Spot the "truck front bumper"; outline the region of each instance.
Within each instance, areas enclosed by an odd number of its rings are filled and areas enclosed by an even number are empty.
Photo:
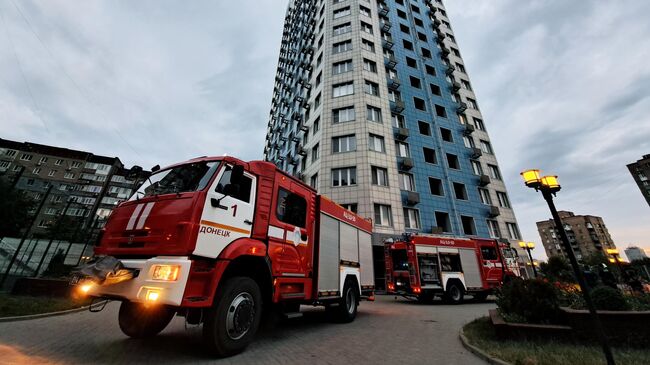
[[[85,294],[90,296],[126,300],[134,302],[163,304],[175,306],[180,306],[182,301],[190,271],[192,261],[185,257],[178,257],[160,256],[149,259],[143,260],[119,259],[126,269],[134,270],[137,274],[132,279],[114,284],[99,284],[91,285]],[[158,280],[153,279],[154,265],[167,265],[178,266],[180,269],[175,281]]]

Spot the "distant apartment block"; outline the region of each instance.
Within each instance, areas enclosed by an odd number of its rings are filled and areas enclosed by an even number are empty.
[[[576,215],[572,212],[564,211],[560,211],[559,214],[564,224],[563,228],[567,234],[571,246],[577,259],[581,260],[586,257],[599,252],[605,254],[607,249],[615,249],[616,247],[601,217],[586,215]],[[562,256],[566,258],[567,253],[561,241],[558,230],[553,220],[549,219],[548,221],[537,222],[537,228],[546,252],[547,256]]]
[[[625,254],[630,262],[636,260],[640,260],[644,259],[648,257],[645,251],[641,248],[635,246],[631,246],[625,249],[624,250]]]
[[[19,142],[0,139],[0,179],[4,179],[11,186],[26,193],[28,197],[34,200],[36,207],[41,200],[45,199],[44,205],[35,221],[31,234],[36,237],[44,235],[55,220],[65,212],[66,216],[77,217],[83,227],[101,227],[112,210],[118,203],[129,198],[135,190],[151,173],[138,167],[126,168],[119,158],[97,155],[87,152],[27,142]],[[46,196],[49,187],[52,187],[48,195]]]
[[[650,174],[650,154],[642,156],[643,158],[633,163],[627,165],[628,168],[638,186],[648,205],[650,205],[650,180],[649,182]]]

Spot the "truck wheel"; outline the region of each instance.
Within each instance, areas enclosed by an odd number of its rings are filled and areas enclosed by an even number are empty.
[[[355,319],[357,312],[359,301],[359,296],[356,289],[354,280],[346,280],[341,298],[337,307],[333,307],[332,310],[335,320],[340,323],[347,323],[351,322]]]
[[[145,306],[144,304],[127,301],[123,301],[120,306],[118,318],[119,326],[123,333],[132,338],[142,338],[154,336],[163,330],[169,324],[175,313],[175,308],[164,305],[157,305]]]
[[[462,302],[464,297],[464,290],[461,284],[454,282],[448,284],[447,289],[445,293],[445,298],[448,303],[454,304],[458,304]]]
[[[259,327],[262,314],[262,297],[260,289],[255,281],[247,277],[234,277],[227,280],[217,291],[213,305],[207,312],[203,328],[203,337],[208,349],[221,357],[230,356],[241,352],[251,343]]]

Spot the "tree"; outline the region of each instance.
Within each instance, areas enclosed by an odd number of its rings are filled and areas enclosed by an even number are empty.
[[[29,211],[33,208],[35,203],[25,195],[22,191],[14,189],[4,180],[0,178],[0,238],[5,237],[15,237],[20,235],[22,229],[26,229],[30,221],[30,216]]]
[[[560,256],[551,256],[546,263],[542,263],[540,266],[540,271],[544,277],[551,281],[555,281],[572,283],[576,281],[574,277],[573,272],[567,260]]]

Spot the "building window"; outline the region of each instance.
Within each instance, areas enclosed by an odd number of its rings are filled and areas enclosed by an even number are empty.
[[[310,185],[313,189],[318,190],[318,174],[314,174],[310,179]]]
[[[437,226],[443,233],[450,233],[451,231],[451,226],[449,216],[449,214],[445,212],[440,212],[436,211],[434,214]]]
[[[319,158],[319,144],[315,144],[317,145],[313,146],[311,156],[312,156],[311,161],[312,163],[318,160]]]
[[[423,135],[430,136],[431,136],[431,129],[430,124],[423,121],[418,121],[419,133]]]
[[[490,195],[488,190],[483,188],[478,188],[480,199],[483,204],[490,205],[492,204]]]
[[[375,96],[379,96],[379,85],[373,82],[366,80],[365,79],[364,87],[365,93]]]
[[[508,230],[509,238],[515,240],[520,240],[521,238],[519,230],[516,224],[515,223],[507,222],[506,221],[506,225]]]
[[[415,181],[413,175],[408,173],[399,173],[399,185],[401,190],[410,191],[416,191],[415,185]]]
[[[430,50],[426,48],[422,47],[421,46],[421,51],[422,57],[427,58],[432,58],[432,54]]]
[[[413,97],[413,100],[415,108],[422,111],[426,111],[426,105],[424,100],[420,98],[416,97]]]
[[[499,227],[498,222],[494,220],[486,220],[490,237],[491,238],[500,238],[501,236],[500,230]]]
[[[441,106],[442,105],[435,104],[435,108],[436,114],[437,116],[443,118],[447,118],[447,115],[445,107]]]
[[[430,89],[432,94],[437,96],[441,96],[441,88],[439,86],[434,84],[430,84]]]
[[[371,167],[372,183],[373,185],[384,186],[388,186],[388,176],[387,169],[379,167],[373,166]]]
[[[468,200],[466,189],[464,184],[454,182],[453,185],[454,190],[455,198],[459,200]]]
[[[336,54],[352,50],[352,43],[351,39],[346,41],[335,43],[333,45],[333,54]]]
[[[410,152],[408,143],[396,141],[396,148],[397,156],[400,157],[404,157],[406,158],[410,157]]]
[[[417,62],[416,60],[412,58],[407,56],[406,59],[407,66],[414,68],[417,68]]]
[[[35,168],[34,168],[32,172],[33,174],[38,175],[40,173],[41,169],[42,168],[37,168],[39,167]]]
[[[385,153],[385,146],[384,137],[378,135],[370,134],[369,137],[369,150],[382,153]]]
[[[351,23],[349,22],[347,22],[333,27],[333,35],[336,36],[341,35],[347,33],[351,31]]]
[[[475,147],[475,143],[473,138],[469,136],[463,136],[464,147],[471,148]]]
[[[25,161],[31,161],[33,157],[34,156],[26,153],[23,153],[20,158],[20,160]]]
[[[39,163],[46,163],[48,159],[47,157],[41,157],[39,161]]]
[[[474,220],[472,217],[468,216],[462,216],[461,214],[461,221],[464,235],[476,235],[476,230]]]
[[[72,173],[68,172],[64,174],[64,178],[67,179],[73,179],[75,175],[73,174],[75,173]]]
[[[421,89],[421,81],[419,78],[412,76],[409,77],[411,86],[416,88]]]
[[[320,106],[321,100],[321,93],[320,93],[315,97],[314,104],[314,109],[316,109]]]
[[[368,17],[371,17],[371,10],[369,8],[360,5],[359,7],[360,13],[361,14]]]
[[[511,207],[507,194],[505,192],[501,192],[497,191],[496,193],[499,203],[500,207],[508,208],[512,208]]]
[[[348,122],[351,121],[355,120],[355,111],[354,106],[350,106],[350,107],[341,108],[333,110],[333,123],[337,124],[338,123]]]
[[[453,142],[452,130],[444,128],[440,128],[440,130],[441,136],[443,141],[449,142]]]
[[[473,118],[474,126],[475,124],[476,128],[482,131],[485,131],[485,127],[482,120],[478,118]]]
[[[455,63],[455,65],[456,69],[462,73],[466,73],[466,71],[464,65],[463,65],[459,63]]]
[[[333,18],[336,19],[346,16],[350,15],[351,14],[350,7],[348,6],[333,11]]]
[[[6,150],[5,153],[5,155],[9,157],[13,157],[16,156],[17,152],[16,150]]]
[[[360,22],[361,26],[361,31],[365,32],[369,34],[373,34],[373,29],[372,25],[369,24],[362,21]]]
[[[442,180],[436,178],[430,177],[428,178],[429,182],[430,191],[432,195],[440,196],[444,196],[444,191],[443,187]]]
[[[320,117],[318,117],[318,118],[314,120],[312,127],[312,135],[315,135],[319,130],[320,121]]]
[[[421,41],[426,43],[428,40],[427,41],[427,37],[424,33],[418,32],[417,35],[418,39]]]
[[[79,168],[81,166],[81,162],[77,161],[73,161],[71,165],[71,168]]]
[[[433,164],[437,164],[437,160],[435,150],[425,147],[423,147],[423,150],[425,162]]]
[[[336,137],[332,138],[332,153],[338,153],[354,151],[356,150],[356,139],[355,135],[347,135],[345,136]]]
[[[459,170],[461,169],[458,157],[457,155],[447,153],[446,156],[447,161],[449,168]]]
[[[371,106],[367,105],[367,120],[373,122],[382,123],[382,120],[381,109]]]
[[[374,204],[374,213],[375,225],[382,226],[392,226],[392,214],[390,205],[378,204]]]
[[[403,48],[404,48],[408,50],[413,50],[413,43],[407,40],[403,40]]]
[[[472,90],[470,83],[466,80],[461,79],[461,83],[464,89],[465,88],[467,90]]]
[[[410,31],[409,27],[403,24],[400,24],[400,29],[403,33],[408,34],[410,34]]]
[[[490,154],[493,154],[493,150],[490,143],[488,141],[482,140],[480,141],[481,149],[484,153]]]
[[[478,108],[477,104],[475,100],[471,98],[467,98],[467,102],[472,109],[474,109],[478,110]]]
[[[361,44],[361,48],[366,51],[374,53],[375,51],[375,47],[374,43],[368,40],[364,39],[362,39]]]
[[[377,73],[377,64],[374,62],[367,59],[363,59],[363,69],[366,71],[370,72]]]
[[[405,128],[406,126],[404,118],[402,115],[395,114],[391,114],[392,125],[397,128]]]
[[[345,61],[334,63],[333,66],[332,73],[335,75],[353,71],[353,64],[352,60],[345,60]]]
[[[5,169],[6,169],[10,166],[10,162],[8,161],[0,161],[0,168]]]
[[[404,209],[405,228],[408,229],[420,229],[420,226],[419,211],[415,209],[405,208]]]
[[[349,186],[356,185],[356,167],[349,167],[343,168],[332,169],[332,186],[334,187]]]
[[[436,76],[436,71],[434,67],[429,65],[425,65],[425,69],[426,73],[432,76]]]
[[[502,178],[499,170],[497,166],[489,164],[488,165],[488,166],[490,173],[491,178],[498,180],[502,180]]]
[[[358,204],[356,203],[347,203],[343,204],[340,204],[342,207],[348,210],[354,212],[352,213],[357,213],[358,209]]]
[[[333,85],[333,97],[338,97],[350,95],[354,94],[354,86],[353,82],[345,82],[347,83],[342,83]]]
[[[480,162],[473,160],[471,162],[472,170],[475,175],[482,175],[483,173],[482,167],[480,163]]]

